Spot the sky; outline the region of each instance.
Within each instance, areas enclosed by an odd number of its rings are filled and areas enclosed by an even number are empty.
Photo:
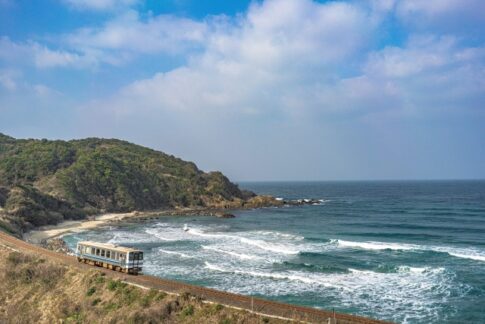
[[[375,0],[335,1],[289,0],[214,0],[210,1],[190,0],[0,0],[0,132],[18,138],[68,139],[90,137],[120,138],[172,154],[195,163],[205,171],[220,170],[235,181],[439,179],[485,179],[485,0]]]

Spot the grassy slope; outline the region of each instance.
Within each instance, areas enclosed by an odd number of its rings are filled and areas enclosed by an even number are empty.
[[[99,271],[75,269],[71,267],[54,264],[47,260],[23,253],[12,252],[0,246],[0,323],[169,323],[283,323],[284,321],[264,317],[246,312],[225,307],[221,305],[202,303],[201,300],[187,294],[176,296],[153,290],[147,290],[132,286],[110,278]]]

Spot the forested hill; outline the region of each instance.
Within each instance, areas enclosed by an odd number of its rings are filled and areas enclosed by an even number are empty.
[[[21,139],[15,139],[0,133],[0,201],[0,227],[18,226],[24,229],[29,227],[56,223],[65,219],[79,219],[91,214],[109,211],[114,212],[180,207],[238,208],[256,200],[253,193],[240,190],[237,185],[232,183],[220,172],[203,172],[194,164],[164,153],[120,140],[91,138],[73,141]]]

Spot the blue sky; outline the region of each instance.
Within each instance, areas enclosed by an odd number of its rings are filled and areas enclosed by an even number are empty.
[[[166,0],[62,0],[28,1],[0,0],[0,131],[15,137],[65,139],[95,136],[120,138],[167,152],[195,162],[204,170],[221,170],[235,180],[458,179],[485,179],[485,2],[478,0],[406,0],[321,1],[301,0],[228,1]]]

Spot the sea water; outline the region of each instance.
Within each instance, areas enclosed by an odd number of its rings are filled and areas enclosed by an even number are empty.
[[[240,183],[242,188],[287,199],[313,198],[320,199],[319,204],[295,207],[268,208],[233,212],[238,217],[231,219],[220,219],[212,217],[163,217],[148,223],[106,228],[66,236],[65,240],[73,249],[77,241],[85,239],[136,247],[145,251],[144,273],[237,293],[262,297],[273,300],[406,323],[485,323],[485,181],[385,181],[381,182],[314,182]],[[183,231],[184,224],[188,224],[189,231]]]

